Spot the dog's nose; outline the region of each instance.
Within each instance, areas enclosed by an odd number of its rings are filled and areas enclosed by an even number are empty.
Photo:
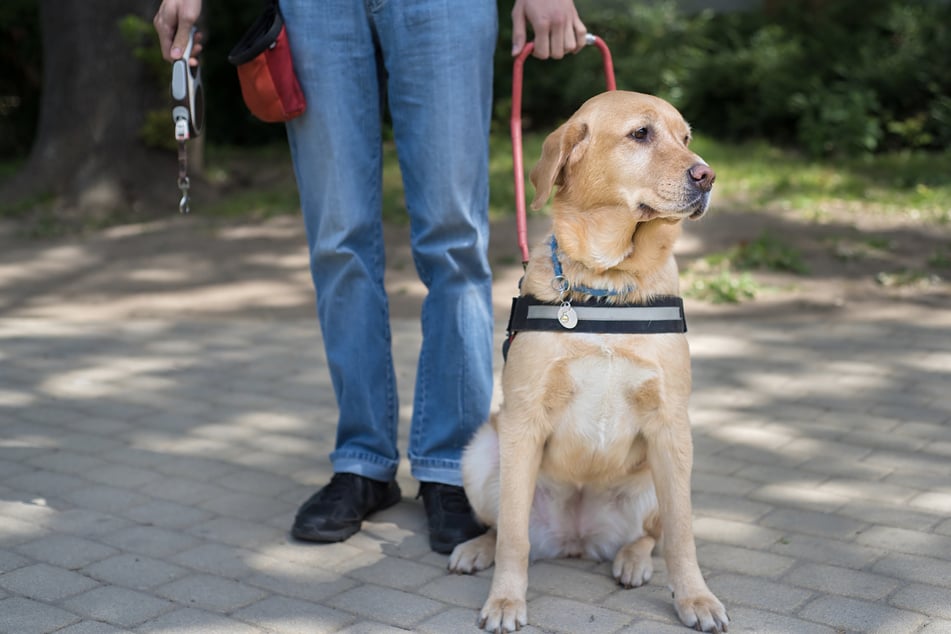
[[[714,170],[707,165],[702,163],[698,163],[689,168],[688,173],[695,185],[702,191],[707,192],[711,190],[716,177]]]

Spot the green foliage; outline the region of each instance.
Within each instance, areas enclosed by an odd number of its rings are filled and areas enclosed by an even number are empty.
[[[889,288],[926,287],[931,286],[940,282],[940,278],[925,271],[905,268],[891,272],[879,272],[875,277],[876,282],[880,285]]]
[[[710,49],[699,72],[718,66],[720,74],[739,74],[744,85],[735,87],[723,106],[732,111],[738,95],[749,95],[754,103],[763,104],[764,113],[749,112],[753,123],[750,132],[777,140],[793,140],[812,155],[847,155],[903,147],[946,148],[951,130],[933,114],[947,118],[946,96],[951,92],[951,77],[942,61],[951,57],[951,6],[946,3],[907,3],[890,0],[841,0],[821,3],[793,0],[779,4],[776,14],[722,15],[723,26],[729,31],[749,31],[747,48],[739,38],[727,39],[756,54],[751,66],[730,67],[730,46]],[[717,122],[702,109],[704,93],[693,94],[698,100],[685,108],[701,130]],[[734,138],[745,131],[728,130]]]
[[[674,0],[621,3],[578,0],[580,14],[591,32],[601,35],[611,46],[619,88],[656,94],[678,105],[697,131],[724,140],[760,138],[779,145],[793,145],[813,156],[847,156],[902,149],[939,150],[951,146],[951,76],[946,67],[951,55],[951,2],[905,2],[901,0],[788,0],[764,3],[766,10],[682,13]],[[202,65],[208,115],[205,135],[215,144],[256,145],[285,140],[284,126],[257,122],[245,108],[234,68],[227,61],[228,52],[261,10],[261,0],[205,0],[201,27],[205,37]],[[37,120],[42,72],[37,0],[4,0],[0,5],[0,55],[7,70],[0,79],[0,154],[20,157],[28,151]],[[526,129],[549,130],[605,85],[601,60],[596,51],[587,50],[559,61],[526,60],[522,119]],[[495,59],[496,128],[506,130],[511,101],[511,0],[499,6],[500,33]],[[167,77],[169,65],[161,59],[153,29],[146,20],[129,20],[121,22],[122,35],[134,44],[135,55],[156,71],[156,77]],[[167,78],[156,83],[156,90],[167,94]]]
[[[154,78],[155,92],[168,91],[171,78],[171,65],[165,61],[157,44],[157,39],[153,25],[138,15],[128,14],[119,21],[118,26],[121,37],[130,47],[135,58],[145,65],[150,76]],[[171,134],[168,108],[164,107],[150,110],[145,113],[144,120],[139,135],[146,147],[173,150],[177,147]]]
[[[707,259],[712,266],[727,267],[743,271],[759,269],[800,274],[808,274],[808,268],[805,264],[799,251],[789,246],[779,239],[765,232],[753,240],[741,242],[736,246],[722,253],[711,255]]]
[[[694,263],[685,273],[687,283],[685,293],[689,296],[715,303],[734,303],[755,298],[762,289],[749,272],[753,270],[765,270],[806,274],[808,269],[798,251],[768,233],[764,233],[753,240],[745,241],[725,251],[712,254]]]
[[[135,14],[128,14],[119,20],[118,26],[121,38],[132,48],[133,56],[147,66],[151,75],[155,77],[157,87],[163,87],[170,82],[171,74],[171,66],[164,60],[157,44],[158,40],[153,26],[150,22]]]
[[[737,274],[727,268],[711,275],[703,276],[693,275],[685,291],[686,296],[714,303],[739,303],[743,301],[755,299],[761,290],[760,286],[748,272]]]
[[[657,94],[675,103],[697,129],[722,139],[764,138],[784,144],[795,144],[812,155],[845,155],[903,148],[943,148],[951,144],[951,74],[946,71],[946,60],[951,59],[951,2],[904,3],[899,0],[839,0],[830,3],[799,0],[771,3],[772,11],[679,13],[673,0],[661,0],[655,3],[592,4],[583,6],[582,15],[590,31],[602,35],[612,49],[619,88]],[[546,126],[570,113],[583,99],[599,89],[600,58],[587,51],[565,62],[526,62],[525,105],[533,121]],[[508,86],[510,72],[497,66],[498,86]]]
[[[951,247],[945,247],[942,249],[936,249],[929,257],[927,262],[930,267],[944,269],[951,269]]]
[[[791,209],[817,220],[824,218],[828,209],[861,208],[863,214],[900,214],[927,221],[945,224],[951,221],[951,152],[914,151],[906,150],[873,155],[825,158],[812,158],[800,152],[776,147],[762,141],[725,143],[697,134],[691,146],[717,171],[718,177],[714,192],[716,200],[725,198],[742,201],[746,206]]]

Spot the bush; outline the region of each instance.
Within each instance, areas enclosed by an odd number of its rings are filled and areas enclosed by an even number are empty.
[[[895,0],[789,0],[767,3],[769,10],[715,14],[709,11],[689,15],[679,11],[674,1],[582,7],[582,16],[590,30],[607,40],[614,57],[619,88],[653,93],[672,101],[699,130],[722,139],[763,138],[783,144],[794,144],[814,155],[877,151],[901,148],[945,148],[951,141],[951,77],[944,66],[951,57],[951,2],[906,3]],[[526,68],[525,107],[534,122],[548,125],[563,117],[599,88],[600,61],[596,55],[582,54],[566,62],[551,62],[542,70]],[[497,85],[505,91],[511,70],[497,66]]]
[[[685,14],[675,1],[612,3],[578,0],[580,12],[590,31],[603,37],[612,49],[618,88],[654,93],[674,103],[700,132],[723,140],[757,138],[799,147],[814,156],[913,148],[940,149],[951,146],[951,76],[946,67],[951,55],[951,2],[937,0],[908,3],[901,0],[769,0],[760,11]],[[260,0],[206,0],[203,29],[207,35],[203,64],[208,112],[208,138],[217,143],[250,145],[284,139],[283,126],[257,122],[243,105],[234,69],[227,62],[227,53],[260,10]],[[0,7],[0,50],[8,72],[0,81],[0,153],[25,155],[34,132],[39,104],[40,39],[36,0],[6,0]],[[526,128],[550,129],[605,86],[600,56],[591,50],[561,61],[526,61],[522,120]],[[511,2],[500,4],[500,35],[495,61],[496,123],[506,127],[511,105]]]

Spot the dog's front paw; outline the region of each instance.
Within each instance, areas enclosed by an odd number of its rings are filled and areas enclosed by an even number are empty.
[[[478,624],[484,630],[497,633],[508,633],[517,631],[527,624],[527,607],[525,599],[518,599],[490,596],[481,611]]]
[[[674,601],[676,610],[681,621],[687,626],[700,631],[707,632],[724,633],[728,631],[729,618],[723,605],[714,595],[708,591],[690,596],[675,596]]]
[[[621,548],[616,555],[613,562],[612,573],[615,580],[622,586],[626,588],[638,587],[648,582],[653,574],[653,566],[651,558],[651,551],[655,542],[649,538],[643,538]]]
[[[449,571],[461,574],[470,574],[490,567],[494,561],[496,542],[495,529],[490,529],[486,533],[456,546],[450,555],[448,567]]]

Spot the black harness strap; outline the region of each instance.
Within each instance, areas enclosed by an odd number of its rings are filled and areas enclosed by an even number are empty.
[[[687,329],[682,298],[673,296],[655,296],[649,303],[629,304],[607,304],[600,300],[574,301],[570,304],[578,318],[576,327],[569,329],[564,327],[558,318],[559,303],[542,302],[530,295],[513,298],[507,331],[508,336],[502,350],[506,357],[508,346],[519,331],[547,331],[571,333],[575,332],[613,334],[640,334],[685,333]]]

